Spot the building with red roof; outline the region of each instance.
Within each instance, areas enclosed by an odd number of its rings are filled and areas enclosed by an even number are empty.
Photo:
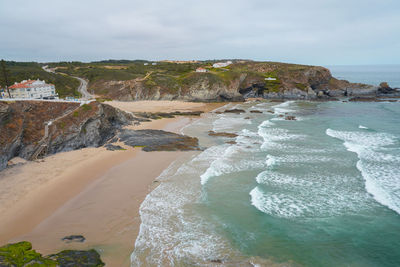
[[[55,86],[52,84],[48,84],[44,81],[39,80],[24,80],[9,87],[11,96],[13,98],[28,99],[32,99],[53,98],[58,97],[58,95],[55,91]]]

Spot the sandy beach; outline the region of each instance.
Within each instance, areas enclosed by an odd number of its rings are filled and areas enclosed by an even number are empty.
[[[107,266],[129,266],[130,257],[140,225],[139,208],[142,201],[154,185],[154,181],[172,162],[180,157],[184,157],[197,152],[144,152],[137,148],[124,147],[127,150],[109,151],[103,148],[89,148],[56,154],[35,162],[29,162],[0,171],[0,211],[2,215],[0,219],[0,245],[23,240],[30,241],[38,252],[46,255],[65,249],[80,249],[97,248]],[[221,104],[190,103],[174,101],[161,101],[117,102],[113,101],[109,104],[127,111],[136,112],[208,111],[223,105]],[[139,126],[129,126],[135,129],[163,129],[168,131],[179,132],[181,128],[197,118],[194,117],[177,117],[146,122]],[[66,243],[60,239],[72,234],[85,236],[85,243]]]

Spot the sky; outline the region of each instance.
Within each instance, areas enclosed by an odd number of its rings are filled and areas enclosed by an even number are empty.
[[[0,57],[7,60],[48,62],[53,61],[91,61],[107,59],[185,60],[194,59],[198,60],[234,58],[319,65],[400,64],[400,0],[394,0],[242,0],[114,0],[110,1],[94,0],[0,0]]]

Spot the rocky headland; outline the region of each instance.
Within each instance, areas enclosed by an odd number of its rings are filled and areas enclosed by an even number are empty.
[[[55,63],[49,64],[60,73],[83,77],[89,81],[89,89],[106,99],[111,99],[123,101],[146,100],[176,100],[210,102],[215,101],[242,101],[247,98],[284,99],[305,99],[309,100],[320,99],[332,99],[343,96],[373,95],[377,93],[378,87],[364,84],[354,83],[334,78],[329,70],[323,67],[273,62],[260,62],[245,60],[233,60],[233,64],[220,68],[213,68],[214,61],[201,61],[194,63],[185,63],[181,64],[169,62],[158,62],[154,65],[141,61],[107,61],[92,63],[80,63],[76,66],[72,63]],[[206,72],[197,72],[196,68],[203,68]]]
[[[164,117],[170,118],[179,115],[199,115],[199,112],[148,114],[138,114],[138,116],[125,112],[106,104],[97,102],[81,105],[74,103],[64,103],[33,101],[17,101],[15,102],[0,102],[0,145],[0,170],[5,168],[9,160],[15,157],[19,157],[28,160],[34,160],[52,154],[65,151],[69,151],[86,147],[98,147],[106,144],[108,149],[115,150],[120,148],[111,144],[119,139],[131,146],[143,146],[145,151],[176,150],[198,150],[197,139],[163,131],[140,131],[121,129],[125,126],[132,124],[137,125],[144,121],[149,121],[149,118],[156,119]]]

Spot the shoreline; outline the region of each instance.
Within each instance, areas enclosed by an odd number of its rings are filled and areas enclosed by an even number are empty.
[[[38,162],[30,162],[4,170],[0,174],[0,211],[3,219],[0,220],[0,245],[24,240],[32,243],[34,249],[45,255],[57,252],[64,249],[83,249],[96,248],[107,266],[124,266],[130,264],[130,257],[140,225],[139,207],[154,185],[154,180],[173,162],[180,157],[185,157],[197,152],[145,152],[137,148],[128,148],[124,151],[108,151],[103,147],[64,152],[49,156]],[[162,129],[167,131],[178,132],[192,121],[194,117],[184,117],[166,118],[143,123],[138,126],[127,126],[132,129]],[[186,109],[208,112],[225,104],[212,104],[196,103],[195,107],[191,106]],[[83,235],[87,240],[83,243],[66,243],[60,240],[67,235]]]

